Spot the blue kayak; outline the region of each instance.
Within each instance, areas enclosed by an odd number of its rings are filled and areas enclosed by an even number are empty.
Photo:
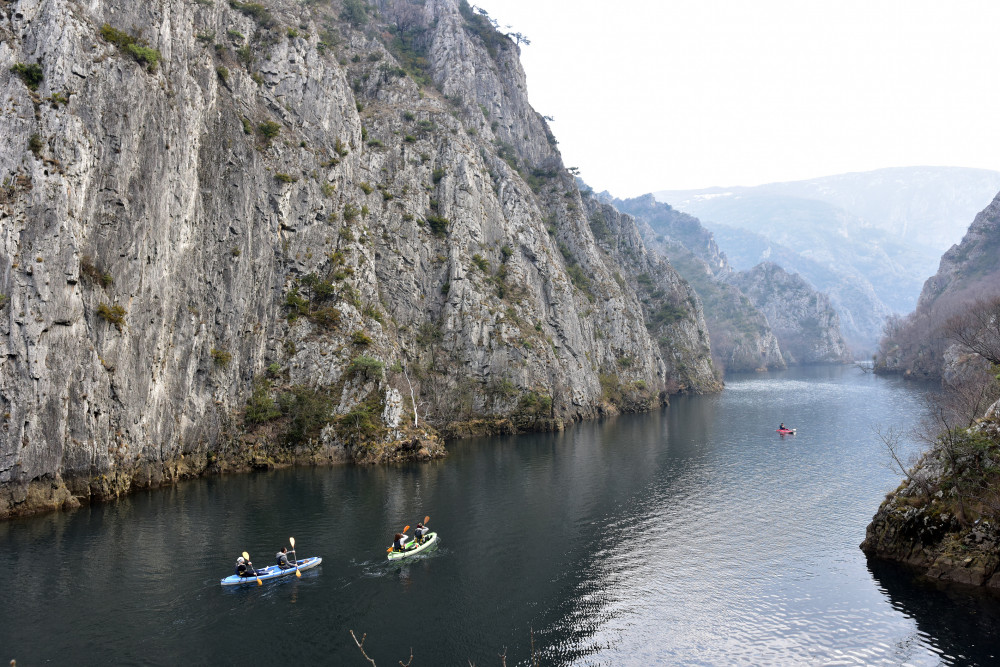
[[[228,576],[219,582],[224,586],[256,584],[258,579],[263,580],[273,579],[288,576],[294,576],[296,571],[295,567],[282,570],[278,565],[272,565],[264,568],[258,569],[256,576],[250,576],[242,577],[235,574]],[[310,557],[301,560],[295,561],[299,571],[307,570],[319,565],[322,561],[322,557]]]

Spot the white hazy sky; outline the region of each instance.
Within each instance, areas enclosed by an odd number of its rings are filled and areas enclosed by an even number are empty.
[[[1000,168],[1000,0],[600,0],[469,0],[505,25],[526,35],[533,43],[521,47],[530,100],[538,112],[555,118],[552,126],[567,166],[577,166],[591,187],[627,197],[658,190],[760,184],[887,167],[923,165]]]

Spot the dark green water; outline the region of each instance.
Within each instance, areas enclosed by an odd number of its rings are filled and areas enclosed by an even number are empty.
[[[863,374],[855,368],[818,368],[731,379],[721,396],[679,398],[663,412],[578,425],[562,433],[459,442],[445,461],[389,468],[300,469],[202,480],[68,513],[0,524],[5,620],[0,626],[0,659],[20,664],[200,664],[367,665],[347,632],[368,633],[366,648],[379,665],[394,665],[414,654],[413,665],[500,665],[505,648],[508,665],[529,664],[533,631],[535,652],[543,665],[995,664],[1000,651],[1000,606],[988,599],[946,593],[919,584],[895,567],[869,566],[857,547],[880,500],[899,480],[887,469],[870,425],[911,425],[921,414],[920,387]],[[245,549],[258,565],[268,564],[291,535],[301,556],[321,555],[323,566],[293,578],[233,590],[218,585]],[[426,515],[442,539],[440,547],[401,566],[384,561],[392,533]],[[800,428],[798,435],[782,438],[773,431],[780,420]]]

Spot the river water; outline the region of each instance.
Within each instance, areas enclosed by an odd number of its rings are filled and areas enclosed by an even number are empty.
[[[845,367],[819,367],[728,379],[726,390],[718,396],[680,397],[662,411],[577,425],[561,433],[474,440],[453,444],[445,461],[394,467],[296,469],[198,480],[71,512],[0,524],[4,621],[0,625],[0,659],[20,664],[199,664],[368,665],[348,633],[367,634],[365,649],[380,666],[414,657],[412,665],[502,665],[531,664],[532,653],[541,665],[686,665],[995,664],[1000,656],[1000,605],[990,598],[937,590],[896,567],[869,563],[857,547],[882,497],[900,481],[887,467],[871,426],[912,425],[922,414],[921,387]],[[241,551],[249,551],[257,566],[268,564],[293,535],[301,557],[320,554],[324,564],[300,577],[232,589],[219,586]],[[395,531],[426,516],[442,537],[439,547],[404,564],[386,564],[385,549]],[[801,429],[794,437],[774,433],[779,420]]]

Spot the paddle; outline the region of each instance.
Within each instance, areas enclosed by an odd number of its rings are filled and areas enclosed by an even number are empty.
[[[255,572],[256,581],[259,586],[262,585],[262,581],[256,574],[256,570],[252,566],[249,555],[245,550],[242,554],[247,563],[247,567]]]
[[[423,524],[426,528],[426,526],[429,521],[429,515],[426,515],[423,521]],[[421,536],[421,543],[423,540],[423,536]]]
[[[301,579],[301,573],[298,566],[297,555],[295,551],[295,541],[294,537],[289,537],[290,543],[292,548],[293,558],[295,562],[296,566],[296,577]]]
[[[402,531],[403,535],[404,534],[410,529],[410,525],[406,525]],[[392,551],[393,547],[391,545],[388,549],[387,547],[387,553]]]

